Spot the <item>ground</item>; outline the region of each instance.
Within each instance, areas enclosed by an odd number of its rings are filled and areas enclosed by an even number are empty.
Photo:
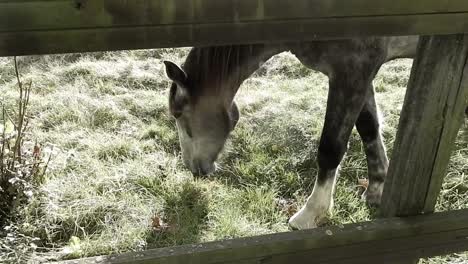
[[[288,231],[287,220],[311,191],[317,169],[315,158],[326,105],[327,79],[324,75],[304,68],[292,54],[284,53],[274,57],[245,82],[236,98],[242,115],[240,121],[220,159],[220,170],[210,177],[194,178],[182,165],[174,121],[168,113],[167,104],[168,81],[164,73],[163,58],[181,63],[188,49],[166,49],[18,58],[23,82],[32,81],[33,91],[29,112],[31,116],[29,138],[42,144],[43,152],[53,155],[43,182],[20,211],[14,223],[7,228],[8,237],[0,238],[0,260],[7,262],[37,262],[59,258],[64,259],[222,239]],[[372,219],[370,213],[360,198],[360,180],[366,178],[366,164],[358,134],[353,131],[348,152],[342,164],[335,199],[335,209],[326,224],[349,223]],[[390,156],[412,60],[397,60],[383,66],[375,81],[378,101],[385,124],[383,132]],[[460,132],[437,207],[438,211],[468,208],[468,129],[466,125]],[[12,106],[17,95],[12,58],[0,58],[0,98],[5,105]],[[461,263],[468,261],[467,253],[421,261],[425,263]]]

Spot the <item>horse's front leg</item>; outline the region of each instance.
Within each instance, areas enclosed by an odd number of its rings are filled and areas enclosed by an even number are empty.
[[[356,123],[356,127],[361,137],[366,155],[368,169],[369,185],[366,191],[363,195],[366,199],[368,204],[372,206],[376,206],[380,205],[384,182],[387,173],[389,162],[386,154],[386,150],[382,138],[379,126],[379,118],[377,106],[375,100],[373,87],[371,87],[363,108],[360,113]]]
[[[365,102],[366,96],[369,91],[371,79],[365,76],[360,72],[356,73],[356,68],[346,71],[336,72],[331,75],[326,114],[318,151],[318,162],[319,170],[312,193],[308,198],[306,203],[289,221],[290,226],[295,229],[301,229],[314,228],[326,216],[328,211],[332,209],[333,203],[333,196],[338,167],[346,151],[350,134]]]

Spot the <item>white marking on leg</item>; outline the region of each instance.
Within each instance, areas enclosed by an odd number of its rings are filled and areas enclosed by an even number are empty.
[[[297,212],[293,215],[289,221],[289,225],[294,228],[299,229],[308,229],[317,227],[317,224],[325,218],[328,212],[332,210],[333,204],[333,195],[335,187],[336,177],[336,170],[327,172],[327,174],[332,174],[326,176],[326,180],[321,184],[316,180],[312,194],[308,198],[306,204]]]
[[[384,183],[382,182],[371,182],[368,187],[366,191],[363,193],[361,198],[362,200],[367,202],[368,204],[372,206],[376,206],[380,205],[382,193],[383,193]]]

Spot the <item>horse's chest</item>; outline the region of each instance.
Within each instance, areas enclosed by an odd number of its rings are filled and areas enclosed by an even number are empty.
[[[325,59],[327,56],[326,51],[321,49],[317,47],[317,45],[312,44],[308,45],[304,44],[300,44],[302,45],[296,47],[291,50],[294,55],[301,61],[301,63],[310,68],[321,72],[327,75],[329,74],[331,69],[330,65],[329,60]]]

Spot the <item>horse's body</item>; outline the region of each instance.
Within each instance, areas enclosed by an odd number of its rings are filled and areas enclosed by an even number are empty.
[[[418,37],[391,37],[293,43],[274,45],[263,44],[194,48],[190,51],[182,69],[170,62],[165,62],[168,75],[174,82],[171,88],[170,99],[170,110],[176,118],[184,162],[194,173],[208,174],[214,170],[214,163],[225,142],[230,131],[234,128],[240,115],[233,100],[241,83],[272,56],[283,51],[290,50],[306,66],[326,74],[329,78],[329,92],[325,120],[318,151],[318,162],[319,170],[313,191],[304,207],[290,219],[290,226],[301,229],[315,227],[333,205],[333,194],[336,178],[337,169],[347,149],[348,140],[353,127],[356,126],[363,142],[367,158],[369,181],[366,197],[368,204],[379,204],[388,165],[388,161],[379,128],[379,123],[372,82],[382,64],[394,58],[414,56]]]

